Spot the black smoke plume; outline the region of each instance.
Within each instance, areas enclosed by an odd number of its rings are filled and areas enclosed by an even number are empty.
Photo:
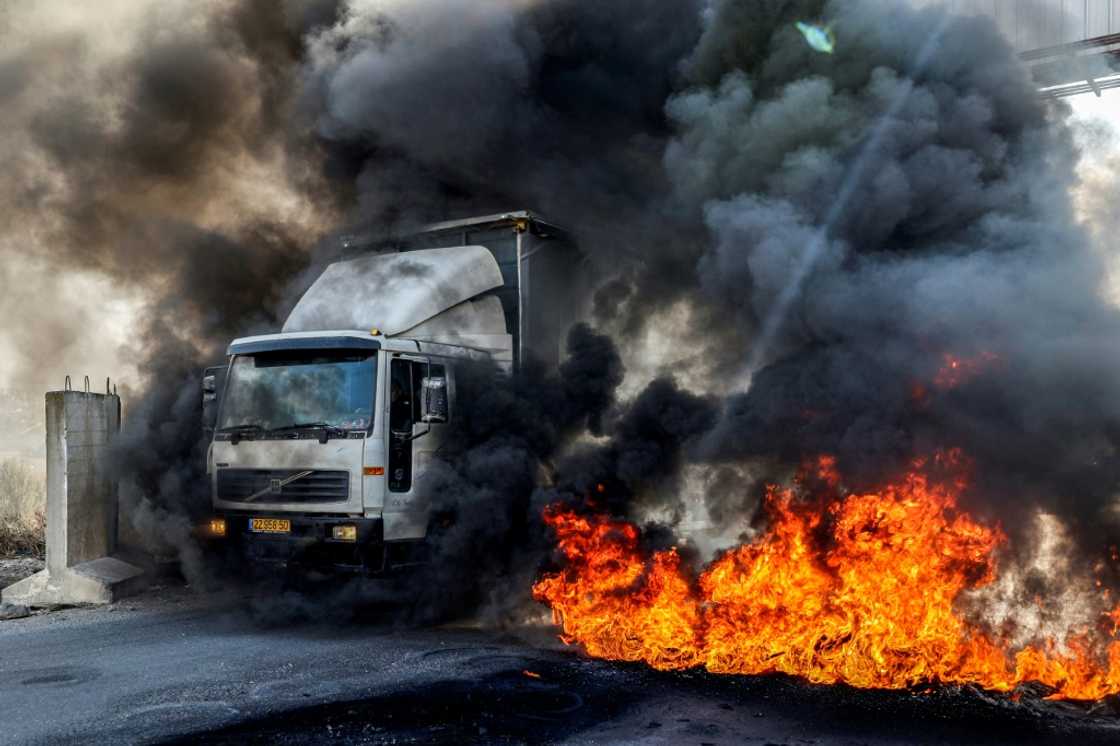
[[[136,365],[143,390],[126,391],[126,427],[118,448],[125,516],[191,552],[189,523],[207,504],[198,386],[200,366],[222,359],[224,345],[234,334],[275,326],[279,301],[292,275],[306,265],[307,247],[336,208],[331,190],[319,188],[314,139],[289,126],[306,33],[333,21],[340,7],[335,2],[166,3],[116,8],[109,16],[112,32],[101,30],[98,10],[19,2],[6,10],[11,53],[0,66],[4,100],[0,145],[8,155],[0,201],[11,228],[0,249],[13,273],[8,297],[30,299],[7,310],[13,326],[28,343],[16,349],[16,380],[42,382],[44,370],[56,374],[79,341],[99,332],[100,313],[73,309],[80,301],[65,297],[54,278],[76,271],[107,277],[112,290],[139,300],[134,336],[118,357]],[[294,192],[314,205],[293,217],[276,208]],[[19,269],[21,264],[48,266],[46,281]],[[17,35],[22,26],[32,43]]]
[[[600,324],[626,346],[658,314],[684,304],[691,338],[664,342],[693,349],[705,359],[674,383],[659,379],[631,402],[635,419],[658,395],[683,387],[701,398],[651,415],[662,440],[621,427],[606,431],[607,444],[576,452],[560,464],[557,482],[578,495],[599,484],[612,485],[616,511],[630,514],[663,501],[628,484],[631,463],[665,469],[671,486],[683,463],[756,466],[759,479],[784,477],[792,465],[823,452],[838,455],[850,488],[871,487],[938,448],[961,447],[975,462],[975,507],[1017,532],[1039,507],[1063,517],[1093,553],[1115,539],[1117,395],[1110,385],[1119,315],[1107,296],[1105,258],[1077,222],[1071,200],[1078,156],[1060,107],[1045,102],[991,22],[872,0],[864,2],[716,2],[702,9],[684,4],[602,9],[563,3],[475,4],[451,14],[445,5],[357,13],[312,41],[310,70],[320,136],[348,157],[363,214],[387,223],[499,205],[545,203],[564,221],[579,227],[594,260],[614,270],[595,302]],[[810,49],[792,23],[800,19],[831,25],[838,37],[834,55]],[[711,494],[711,513],[750,511]],[[702,394],[733,390],[716,416]],[[642,23],[615,23],[622,13]]]

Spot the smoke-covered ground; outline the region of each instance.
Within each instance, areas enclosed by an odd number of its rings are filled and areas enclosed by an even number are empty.
[[[26,0],[9,3],[0,17],[4,36],[13,40],[0,61],[1,208],[11,224],[0,252],[62,272],[77,264],[106,278],[142,308],[134,337],[127,342],[142,384],[129,398],[121,447],[127,510],[143,528],[157,528],[197,572],[190,520],[206,509],[197,373],[219,357],[229,337],[275,327],[318,267],[338,250],[330,230],[355,225],[387,236],[433,220],[528,207],[576,230],[602,282],[588,326],[569,340],[572,357],[558,376],[529,371],[506,392],[484,386],[461,424],[464,454],[440,473],[440,494],[455,504],[461,533],[446,540],[496,562],[515,555],[501,583],[484,579],[501,615],[528,602],[529,581],[547,552],[535,515],[544,502],[589,501],[637,521],[658,517],[651,544],[674,541],[674,527],[703,521],[748,530],[765,480],[784,479],[804,458],[831,452],[852,488],[872,486],[937,448],[962,447],[974,462],[970,507],[1014,536],[1032,537],[1040,509],[1058,518],[1077,566],[1103,559],[1119,534],[1114,503],[1118,480],[1120,314],[1106,295],[1111,234],[1086,230],[1071,204],[1079,155],[1062,104],[1044,103],[992,23],[886,1],[230,0],[99,4],[95,10]],[[64,296],[46,308],[33,299],[60,296],[55,281],[16,287],[0,303],[27,352],[18,355],[18,375],[52,364],[55,353],[97,321],[74,319]],[[477,507],[496,495],[529,513],[509,517],[523,541],[499,556],[486,554],[503,525]],[[814,51],[794,26],[796,20],[832,25],[837,44],[832,55]],[[1105,568],[1104,581],[1116,583],[1116,568]]]

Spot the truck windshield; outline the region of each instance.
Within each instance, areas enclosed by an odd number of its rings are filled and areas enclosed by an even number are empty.
[[[374,384],[376,373],[376,354],[359,351],[286,351],[238,355],[231,366],[218,430],[251,430],[267,431],[281,428],[320,427],[367,430],[372,423]]]

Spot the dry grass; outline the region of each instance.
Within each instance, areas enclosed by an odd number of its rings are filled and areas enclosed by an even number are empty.
[[[8,516],[0,517],[0,558],[23,556],[33,556],[41,559],[45,558],[45,514],[41,511],[37,511],[30,519],[22,516]]]
[[[43,483],[32,470],[20,461],[9,460],[0,462],[0,557],[23,556],[43,557],[45,553],[45,499]]]

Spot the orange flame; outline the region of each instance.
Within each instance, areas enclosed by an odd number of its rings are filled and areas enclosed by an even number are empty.
[[[1000,530],[980,524],[957,506],[962,480],[942,485],[926,477],[921,462],[901,479],[876,493],[841,496],[835,463],[826,457],[803,474],[802,485],[810,476],[823,484],[804,496],[800,484],[792,489],[771,486],[765,499],[770,529],[756,541],[728,551],[696,577],[683,566],[676,548],[645,555],[635,525],[601,516],[582,516],[555,506],[546,511],[545,520],[554,530],[567,565],[562,571],[544,576],[534,585],[534,597],[550,605],[565,642],[581,644],[592,657],[644,662],[663,670],[699,667],[723,674],[785,673],[820,683],[842,682],[859,687],[897,689],[928,682],[972,684],[994,691],[1009,691],[1030,680],[1051,688],[1054,698],[1092,700],[1120,692],[1120,605],[1095,628],[1064,641],[1048,640],[1018,650],[967,620],[955,608],[960,593],[992,583],[996,576],[994,552],[1006,539]]]

